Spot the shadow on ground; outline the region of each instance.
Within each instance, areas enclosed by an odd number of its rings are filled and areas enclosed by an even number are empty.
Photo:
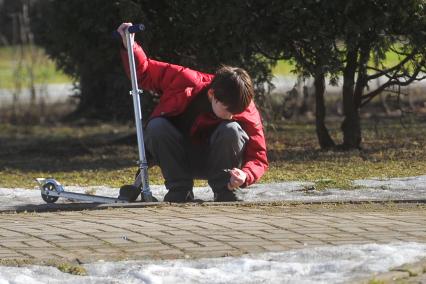
[[[99,129],[81,130],[77,127],[70,126],[50,128],[42,128],[38,129],[34,127],[25,129],[25,126],[15,126],[5,131],[0,131],[0,170],[5,169],[11,170],[52,171],[81,171],[95,169],[103,169],[110,170],[119,169],[136,165],[135,161],[138,157],[137,152],[136,141],[130,144],[130,139],[123,139],[123,137],[132,137],[131,132],[121,129],[115,130],[110,126],[105,127],[106,129],[102,132],[102,125]],[[89,134],[91,131],[99,133]]]

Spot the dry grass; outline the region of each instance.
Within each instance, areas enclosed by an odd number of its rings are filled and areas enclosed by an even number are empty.
[[[315,134],[315,129],[312,123],[306,124],[300,123],[285,123],[278,132],[268,132],[269,157],[271,161],[271,169],[262,180],[266,182],[285,180],[316,181],[319,188],[328,187],[348,188],[352,180],[375,177],[383,178],[420,175],[426,173],[426,150],[425,146],[426,128],[426,121],[424,117],[414,117],[405,119],[402,125],[400,118],[384,118],[374,121],[363,119],[363,149],[346,152],[324,151],[319,149]],[[335,120],[328,123],[333,138],[338,142],[342,140],[341,134],[339,130],[340,122]]]
[[[414,116],[401,123],[398,118],[384,118],[374,121],[363,119],[363,149],[347,152],[321,151],[318,146],[313,123],[308,121],[292,122],[283,122],[275,126],[275,130],[267,129],[268,154],[270,161],[270,169],[260,182],[298,181],[316,181],[319,188],[330,187],[349,188],[351,180],[364,178],[379,177],[383,178],[420,175],[426,173],[426,121],[425,117]],[[47,126],[0,124],[0,187],[35,187],[33,177],[54,177],[65,185],[78,185],[83,186],[104,185],[116,187],[133,181],[136,168],[135,161],[138,157],[136,143],[128,143],[119,139],[133,133],[133,126],[123,124],[85,123],[85,125],[71,124],[51,124]],[[163,180],[159,168],[155,167],[150,170],[150,183],[155,184],[162,184]],[[341,140],[338,119],[328,122],[331,133],[336,140]],[[196,185],[205,185],[200,180]]]

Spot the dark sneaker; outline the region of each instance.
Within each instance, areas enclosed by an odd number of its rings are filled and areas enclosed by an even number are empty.
[[[129,202],[133,202],[137,199],[141,192],[141,189],[136,187],[132,185],[123,185],[120,189],[118,199],[121,200]]]
[[[118,199],[124,201],[131,202],[135,202],[139,196],[140,194],[141,196],[141,202],[148,202],[144,198],[143,194],[141,194],[141,188],[138,188],[132,185],[123,185],[120,189]],[[151,202],[158,202],[158,200],[153,196],[151,196]]]
[[[234,192],[227,189],[226,190],[222,190],[220,191],[214,192],[214,201],[217,202],[231,202],[240,201],[242,200],[238,199]]]
[[[167,202],[181,203],[188,202],[193,202],[194,200],[194,195],[192,190],[178,190],[180,191],[173,190],[169,190],[165,196],[164,197],[164,201]]]

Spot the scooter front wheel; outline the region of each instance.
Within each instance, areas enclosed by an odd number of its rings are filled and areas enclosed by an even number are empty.
[[[60,198],[57,196],[50,196],[47,194],[43,193],[43,191],[42,190],[41,196],[43,200],[47,203],[54,203]],[[45,192],[56,191],[57,191],[55,184],[51,182],[49,182],[43,185],[43,189]]]

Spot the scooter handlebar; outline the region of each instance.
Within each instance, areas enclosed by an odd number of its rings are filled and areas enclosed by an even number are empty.
[[[128,29],[129,33],[135,33],[140,32],[145,30],[145,26],[142,24],[134,24],[136,25],[129,26]],[[113,33],[113,37],[116,38],[120,38],[120,34],[115,30]]]
[[[145,30],[145,26],[142,24],[135,24],[137,25],[133,25],[129,27],[128,28],[129,33],[134,33],[138,32],[143,31]]]

